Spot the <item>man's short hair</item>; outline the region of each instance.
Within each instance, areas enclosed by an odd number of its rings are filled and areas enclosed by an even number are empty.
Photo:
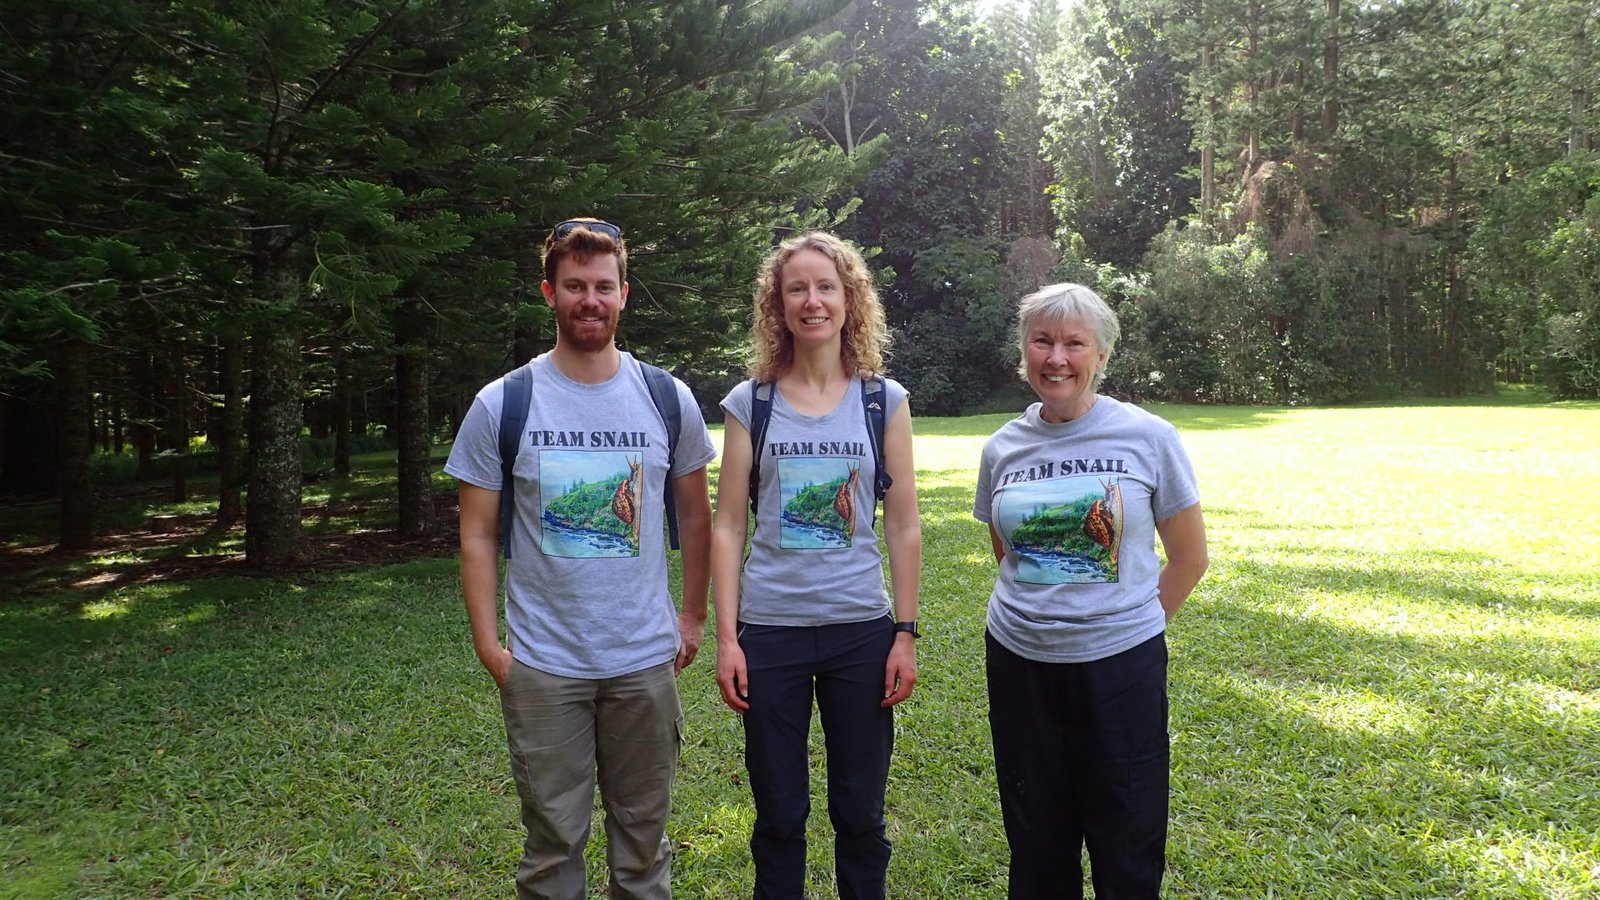
[[[608,254],[617,257],[620,284],[626,283],[627,250],[619,229],[597,218],[581,217],[563,222],[550,232],[544,243],[541,255],[544,281],[555,284],[559,263],[570,256],[581,265],[597,254]],[[591,222],[606,226],[604,230],[584,227]]]

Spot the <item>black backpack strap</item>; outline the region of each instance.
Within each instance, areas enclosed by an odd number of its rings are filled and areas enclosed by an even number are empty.
[[[512,523],[515,513],[514,467],[522,442],[522,432],[525,426],[531,397],[531,364],[518,367],[503,379],[503,395],[499,434],[499,448],[502,480],[499,523],[501,544],[504,556],[509,560],[512,556]]]
[[[672,479],[676,448],[680,435],[682,420],[680,400],[672,375],[663,369],[640,361],[639,365],[644,376],[652,401],[668,432],[667,469],[663,489],[665,512],[671,550],[680,549],[679,533]]]
[[[750,476],[749,499],[752,518],[757,511],[760,479],[760,464],[766,436],[772,413],[772,400],[774,387],[772,383],[763,383],[754,379],[750,381],[752,400],[750,422],[750,433],[752,444],[751,472]]]
[[[876,525],[877,503],[882,501],[893,482],[885,467],[885,442],[887,394],[884,379],[877,375],[862,379],[862,401],[874,458],[875,470],[873,524]]]

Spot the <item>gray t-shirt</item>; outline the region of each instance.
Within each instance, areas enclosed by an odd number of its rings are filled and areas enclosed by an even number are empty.
[[[514,469],[515,510],[506,580],[506,615],[513,658],[531,667],[563,677],[598,679],[629,674],[671,660],[679,644],[675,607],[668,589],[663,496],[667,448],[666,426],[650,398],[638,361],[624,351],[618,373],[604,384],[580,384],[563,375],[547,354],[533,360],[530,407]],[[499,436],[504,378],[483,387],[467,414],[444,469],[448,474],[484,489],[501,491]],[[675,380],[682,414],[673,477],[700,470],[716,455],[703,419],[688,387]]]
[[[756,525],[741,578],[739,620],[749,624],[804,626],[868,621],[888,614],[890,606],[874,522],[876,468],[862,402],[862,383],[858,378],[836,408],[822,416],[806,416],[789,405],[776,386],[762,456]],[[749,430],[753,401],[750,382],[737,385],[722,402],[721,407]],[[886,421],[891,419],[908,394],[899,383],[885,378]]]
[[[1173,425],[1137,407],[1100,395],[1089,412],[1070,422],[1054,424],[1043,421],[1038,402],[994,433],[983,447],[974,508],[974,517],[997,528],[1006,550],[988,608],[987,627],[998,642],[1016,654],[1039,662],[1078,663],[1109,657],[1163,632],[1166,620],[1158,596],[1159,561],[1155,549],[1155,525],[1199,502],[1193,470]]]

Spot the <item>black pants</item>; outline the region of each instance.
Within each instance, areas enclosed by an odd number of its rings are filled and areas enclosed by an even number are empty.
[[[1015,900],[1083,897],[1082,846],[1087,846],[1096,899],[1158,898],[1164,872],[1169,783],[1166,676],[1167,653],[1163,634],[1113,656],[1087,663],[1057,664],[1036,662],[1015,655],[986,634],[986,661],[991,725],[1003,818],[1011,853],[1009,897]]]
[[[750,844],[756,872],[754,897],[758,900],[800,900],[804,896],[807,817],[810,807],[807,743],[814,690],[825,739],[829,817],[835,832],[835,868],[840,898],[847,900],[882,900],[891,849],[885,834],[884,794],[893,742],[893,711],[881,707],[887,658],[894,639],[890,618],[867,622],[813,627],[744,625],[738,635],[749,673],[749,709],[743,716],[746,739],[746,762],[757,813]]]

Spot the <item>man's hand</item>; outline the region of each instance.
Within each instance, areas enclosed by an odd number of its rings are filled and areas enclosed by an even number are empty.
[[[484,667],[494,679],[497,685],[503,689],[508,678],[513,657],[510,650],[496,643],[492,646],[476,648],[478,657]]]
[[[687,613],[678,613],[678,626],[680,637],[680,647],[675,660],[675,675],[680,674],[682,670],[692,664],[696,657],[702,643],[705,624],[705,617],[695,617]]]

